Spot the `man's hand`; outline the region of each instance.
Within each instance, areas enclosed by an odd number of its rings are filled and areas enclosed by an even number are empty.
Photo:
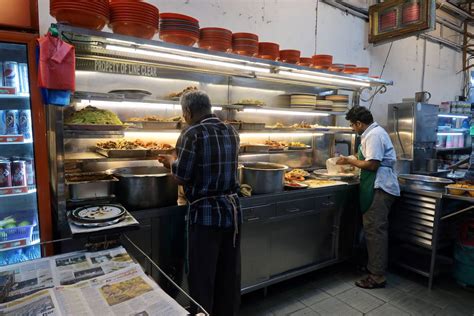
[[[163,164],[165,168],[171,169],[171,165],[173,164],[176,159],[177,158],[173,155],[159,155],[158,157],[158,161]]]
[[[344,165],[351,164],[351,161],[354,159],[349,159],[349,157],[340,157],[336,162],[337,165]]]

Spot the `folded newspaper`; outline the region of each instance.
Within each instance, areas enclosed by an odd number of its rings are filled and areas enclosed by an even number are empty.
[[[151,279],[145,274],[139,265],[135,264],[127,268],[69,286],[58,286],[52,289],[47,289],[8,303],[0,304],[0,315],[134,315],[138,316],[153,315],[160,315],[175,316],[188,315],[188,312],[169,296]]]

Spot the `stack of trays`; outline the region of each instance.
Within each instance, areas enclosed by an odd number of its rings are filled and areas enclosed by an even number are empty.
[[[333,102],[332,106],[332,110],[335,111],[343,111],[347,110],[349,97],[347,96],[349,95],[331,95],[326,97],[326,100],[332,101]]]
[[[312,94],[292,94],[290,97],[290,106],[293,107],[314,107],[316,103],[317,99],[316,95]]]
[[[103,205],[89,206],[91,205],[78,208],[69,213],[69,218],[72,223],[78,226],[87,227],[101,227],[108,226],[116,224],[121,221],[125,218],[126,212],[125,208],[119,205],[105,204],[101,204]]]
[[[333,108],[333,101],[322,99],[318,99],[316,102],[315,108],[318,110],[332,110]]]

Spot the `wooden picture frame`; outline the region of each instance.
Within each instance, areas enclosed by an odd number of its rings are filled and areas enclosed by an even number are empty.
[[[415,35],[424,32],[434,30],[435,26],[435,16],[436,12],[435,4],[435,0],[391,0],[369,7],[369,43],[380,44]]]

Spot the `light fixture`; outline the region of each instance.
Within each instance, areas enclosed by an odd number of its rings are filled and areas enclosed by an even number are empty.
[[[144,132],[138,131],[125,131],[123,135],[127,138],[153,138],[155,139],[161,137],[176,138],[180,136],[180,131],[176,131],[176,132],[172,131],[166,132],[162,131],[152,132],[148,131]]]
[[[119,101],[110,101],[94,100],[82,99],[77,105],[85,106],[89,105],[99,107],[127,108],[128,109],[153,109],[156,107],[164,109],[173,110],[181,110],[181,104],[161,103],[141,102]],[[218,106],[214,106],[210,109],[213,111],[220,111],[224,109]]]
[[[269,132],[260,132],[262,133],[254,132],[245,133],[247,132],[241,132],[238,134],[242,137],[247,138],[257,138],[278,137],[297,137],[318,136],[322,136],[325,134],[323,133],[314,133],[310,132],[302,133],[304,132],[294,133],[289,132],[285,133],[281,133],[275,132],[277,133]]]
[[[233,69],[247,70],[248,71],[257,72],[270,73],[270,69],[261,67],[251,66],[244,64],[236,63],[240,60],[236,60],[233,62],[227,61],[213,60],[196,57],[184,56],[170,53],[155,51],[120,46],[114,45],[106,45],[106,49],[109,50],[134,54],[156,57],[167,59],[172,62],[180,61],[185,62],[189,62],[199,64],[203,64]]]
[[[242,111],[248,113],[259,113],[270,114],[296,116],[329,116],[329,113],[312,112],[308,111],[307,112],[301,111],[276,110],[272,109],[256,109],[246,108]]]
[[[284,76],[297,78],[309,80],[320,83],[323,82],[338,84],[351,85],[363,87],[369,87],[371,83],[364,81],[353,80],[338,78],[334,76],[326,76],[322,74],[314,72],[315,73],[309,72],[300,72],[281,70],[279,74]]]
[[[440,136],[460,136],[464,135],[464,133],[458,132],[438,132],[437,135]]]
[[[448,114],[440,114],[442,113],[438,114],[438,117],[450,118],[454,118],[455,119],[457,118],[462,119],[466,119],[470,117],[467,115]]]

